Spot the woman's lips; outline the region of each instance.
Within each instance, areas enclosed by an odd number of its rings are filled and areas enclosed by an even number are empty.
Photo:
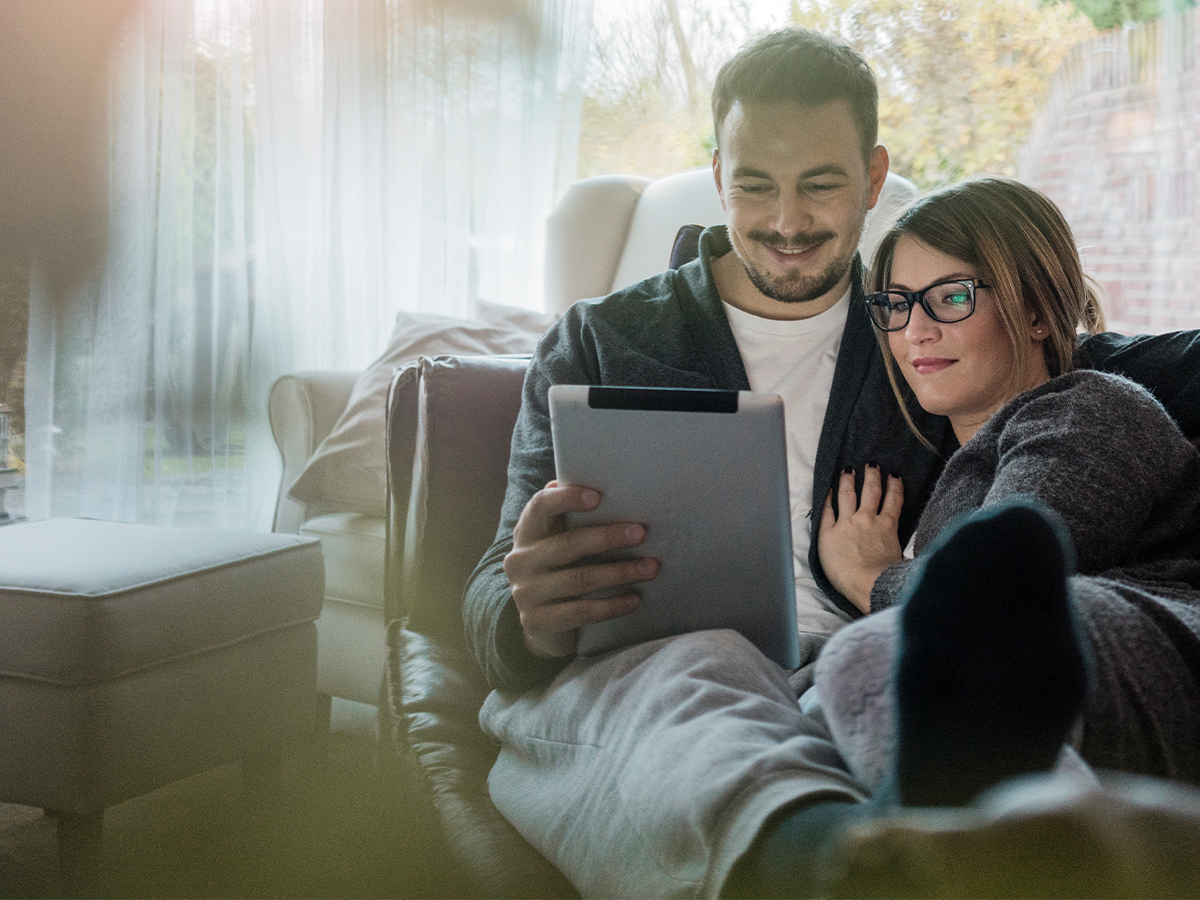
[[[912,361],[912,365],[918,374],[931,374],[943,370],[956,362],[954,359],[940,358],[934,358],[917,358]]]

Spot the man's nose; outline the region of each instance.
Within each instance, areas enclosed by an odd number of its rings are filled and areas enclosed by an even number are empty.
[[[787,238],[810,231],[813,226],[809,199],[797,192],[781,192],[775,225],[776,231]]]

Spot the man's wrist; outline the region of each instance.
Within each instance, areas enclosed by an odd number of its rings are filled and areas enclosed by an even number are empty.
[[[539,640],[531,636],[529,632],[522,629],[525,646],[534,656],[543,659],[552,659],[565,657],[574,654],[576,643],[576,632],[570,632],[552,635]]]

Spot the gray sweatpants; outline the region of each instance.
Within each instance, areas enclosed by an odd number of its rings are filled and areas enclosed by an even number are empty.
[[[565,873],[583,896],[716,896],[729,872],[769,816],[792,801],[864,800],[867,794],[848,771],[819,715],[802,714],[787,674],[734,631],[706,631],[648,643],[598,657],[577,659],[546,688],[519,694],[492,692],[480,713],[481,725],[503,745],[488,782],[493,802],[526,839]]]

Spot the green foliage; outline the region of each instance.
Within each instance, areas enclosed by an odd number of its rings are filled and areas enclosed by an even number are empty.
[[[906,0],[793,0],[793,22],[835,36],[861,51],[876,72],[880,88],[880,140],[888,146],[894,170],[927,188],[981,172],[1015,174],[1016,156],[1048,91],[1051,77],[1072,46],[1097,34],[1094,25],[1069,2],[1057,2],[1038,7],[1025,0],[951,0],[941,3],[919,4]]]
[[[1081,10],[1099,30],[1105,31],[1120,27],[1128,23],[1139,23],[1151,21],[1196,5],[1196,0],[1073,0],[1075,6]]]
[[[903,0],[778,0],[780,12],[790,9],[790,21],[841,38],[864,53],[880,80],[881,139],[891,151],[893,169],[927,188],[977,172],[1015,173],[1017,153],[1047,92],[1052,74],[1074,44],[1094,37],[1097,28],[1074,4],[1061,0],[1036,5],[1036,0],[946,0],[921,3]],[[618,171],[658,176],[709,163],[714,142],[709,111],[712,82],[721,63],[746,39],[772,26],[747,2],[719,5],[697,0],[655,0],[620,19],[597,23],[590,78],[585,89],[579,159],[579,177]],[[1106,0],[1114,5],[1195,2],[1191,0]]]
[[[641,174],[657,177],[710,163],[714,144],[709,107],[712,83],[720,66],[756,29],[751,0],[715,4],[701,0],[653,0],[644,6],[629,7],[624,16],[596,21],[589,74],[583,99],[578,177],[617,172]]]

